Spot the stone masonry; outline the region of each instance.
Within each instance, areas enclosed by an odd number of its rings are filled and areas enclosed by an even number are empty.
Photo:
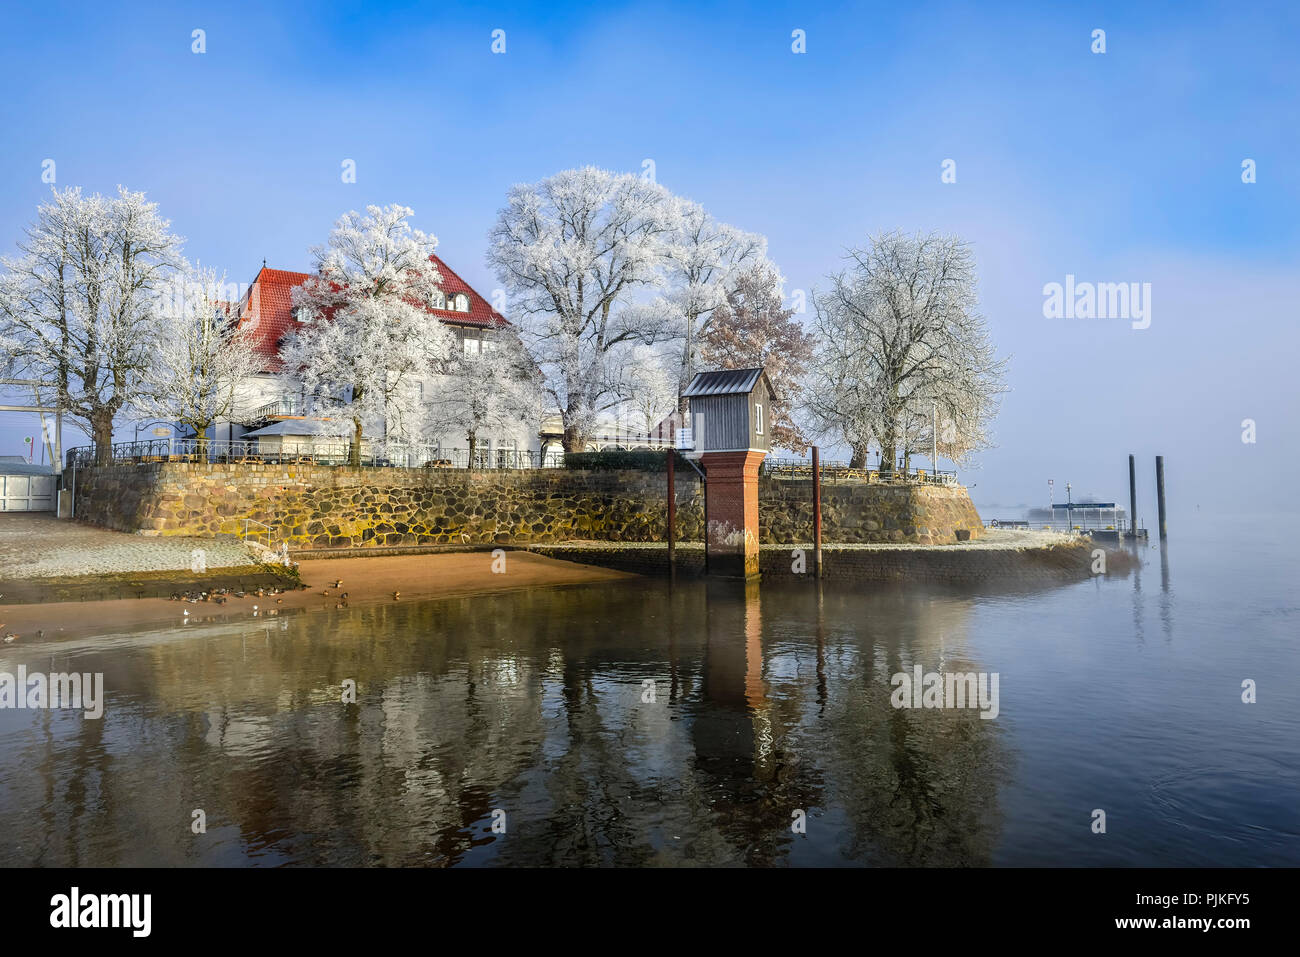
[[[623,542],[663,541],[666,536],[666,477],[661,473],[568,470],[474,471],[267,465],[208,465],[150,463],[75,470],[76,519],[105,527],[157,536],[240,536],[248,519],[249,537],[284,542],[296,549],[359,548],[453,544],[526,544],[583,540]],[[823,529],[825,542],[882,542],[947,543],[981,535],[983,525],[963,488],[829,484],[823,486]],[[763,543],[810,542],[813,534],[810,482],[759,479],[759,533]],[[704,512],[700,480],[679,470],[677,478],[677,534],[680,541],[702,541]]]

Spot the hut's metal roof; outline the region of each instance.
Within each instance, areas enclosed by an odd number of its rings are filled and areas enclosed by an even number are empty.
[[[685,398],[735,394],[747,394],[753,391],[760,376],[764,374],[762,367],[753,369],[723,370],[697,373],[683,394]]]

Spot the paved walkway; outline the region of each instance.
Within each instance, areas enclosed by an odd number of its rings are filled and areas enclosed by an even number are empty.
[[[193,548],[203,548],[208,569],[256,564],[244,547],[237,542],[183,537],[146,537],[84,525],[55,518],[49,513],[0,512],[0,580],[76,576],[109,573],[191,569]]]

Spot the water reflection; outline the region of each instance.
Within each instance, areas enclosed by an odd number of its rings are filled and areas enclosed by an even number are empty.
[[[923,865],[1295,862],[1294,771],[1287,771],[1297,710],[1293,584],[1278,547],[1231,584],[1237,602],[1222,601],[1223,545],[1193,553],[1179,541],[1179,643],[1141,644],[1143,624],[1157,614],[1171,635],[1174,594],[1165,553],[1159,592],[1116,578],[1045,591],[978,595],[899,588],[638,581],[433,602],[405,602],[76,640],[51,640],[0,646],[0,672],[28,668],[105,672],[106,716],[96,723],[76,713],[0,709],[0,865],[698,865],[834,864]],[[977,709],[897,709],[890,704],[891,676],[919,665],[926,672],[1002,672],[1002,714],[983,721]],[[1098,842],[1088,829],[1088,810],[1103,802],[1123,809],[1124,838]],[[1269,707],[1245,708],[1236,691],[1242,675],[1269,676]],[[194,810],[206,813],[207,833],[190,831]],[[807,833],[791,831],[795,811],[807,814]],[[347,681],[356,683],[356,703],[343,700]],[[1257,609],[1246,627],[1238,622],[1242,607]]]
[[[107,714],[98,723],[60,712],[0,712],[0,749],[4,762],[2,863],[96,865],[257,863],[364,864],[771,864],[787,862],[985,863],[996,836],[996,769],[1005,763],[994,728],[974,712],[900,711],[889,706],[889,675],[919,662],[929,670],[958,665],[968,602],[958,601],[749,585],[641,582],[438,602],[396,604],[144,633],[106,641],[67,642],[5,650],[2,669],[48,667],[52,652],[81,671],[105,671]],[[796,809],[809,815],[807,835],[790,830]],[[207,834],[189,830],[195,808],[206,814]],[[505,834],[492,831],[494,809],[505,812]],[[356,703],[343,701],[347,681],[356,682]]]

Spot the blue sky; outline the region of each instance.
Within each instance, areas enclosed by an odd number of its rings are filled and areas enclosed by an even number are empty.
[[[45,194],[40,163],[56,160],[58,184],[108,192],[120,183],[145,191],[187,240],[186,253],[247,283],[261,263],[301,270],[340,212],[370,203],[405,202],[450,264],[486,295],[499,284],[484,263],[487,232],[509,186],[584,163],[637,172],[652,158],[659,181],[736,225],[765,233],[790,290],[822,288],[847,246],[885,228],[956,231],[973,244],[980,268],[982,308],[1012,371],[993,449],[981,454],[972,495],[992,518],[1001,506],[1045,501],[1047,477],[1104,498],[1125,497],[1126,453],[1167,456],[1172,509],[1252,510],[1289,495],[1297,456],[1296,321],[1300,210],[1300,8],[1293,4],[944,4],[744,5],[699,3],[598,5],[290,4],[25,5],[8,10],[1,46],[0,246],[9,251]],[[1044,319],[1042,286],[1070,274],[1082,281],[1152,283],[1152,326],[1135,331],[1126,320]],[[0,453],[18,453],[31,419],[0,413]],[[1258,442],[1241,443],[1242,419],[1257,420]],[[492,30],[506,30],[507,54],[490,53]],[[1242,159],[1256,160],[1258,182],[1241,183]],[[357,183],[340,182],[342,160],[356,160]],[[791,30],[806,31],[807,53],[791,53]],[[205,30],[207,53],[191,53],[192,30]],[[957,183],[940,182],[943,160],[955,160]],[[1096,28],[1106,30],[1106,53],[1089,50]]]

